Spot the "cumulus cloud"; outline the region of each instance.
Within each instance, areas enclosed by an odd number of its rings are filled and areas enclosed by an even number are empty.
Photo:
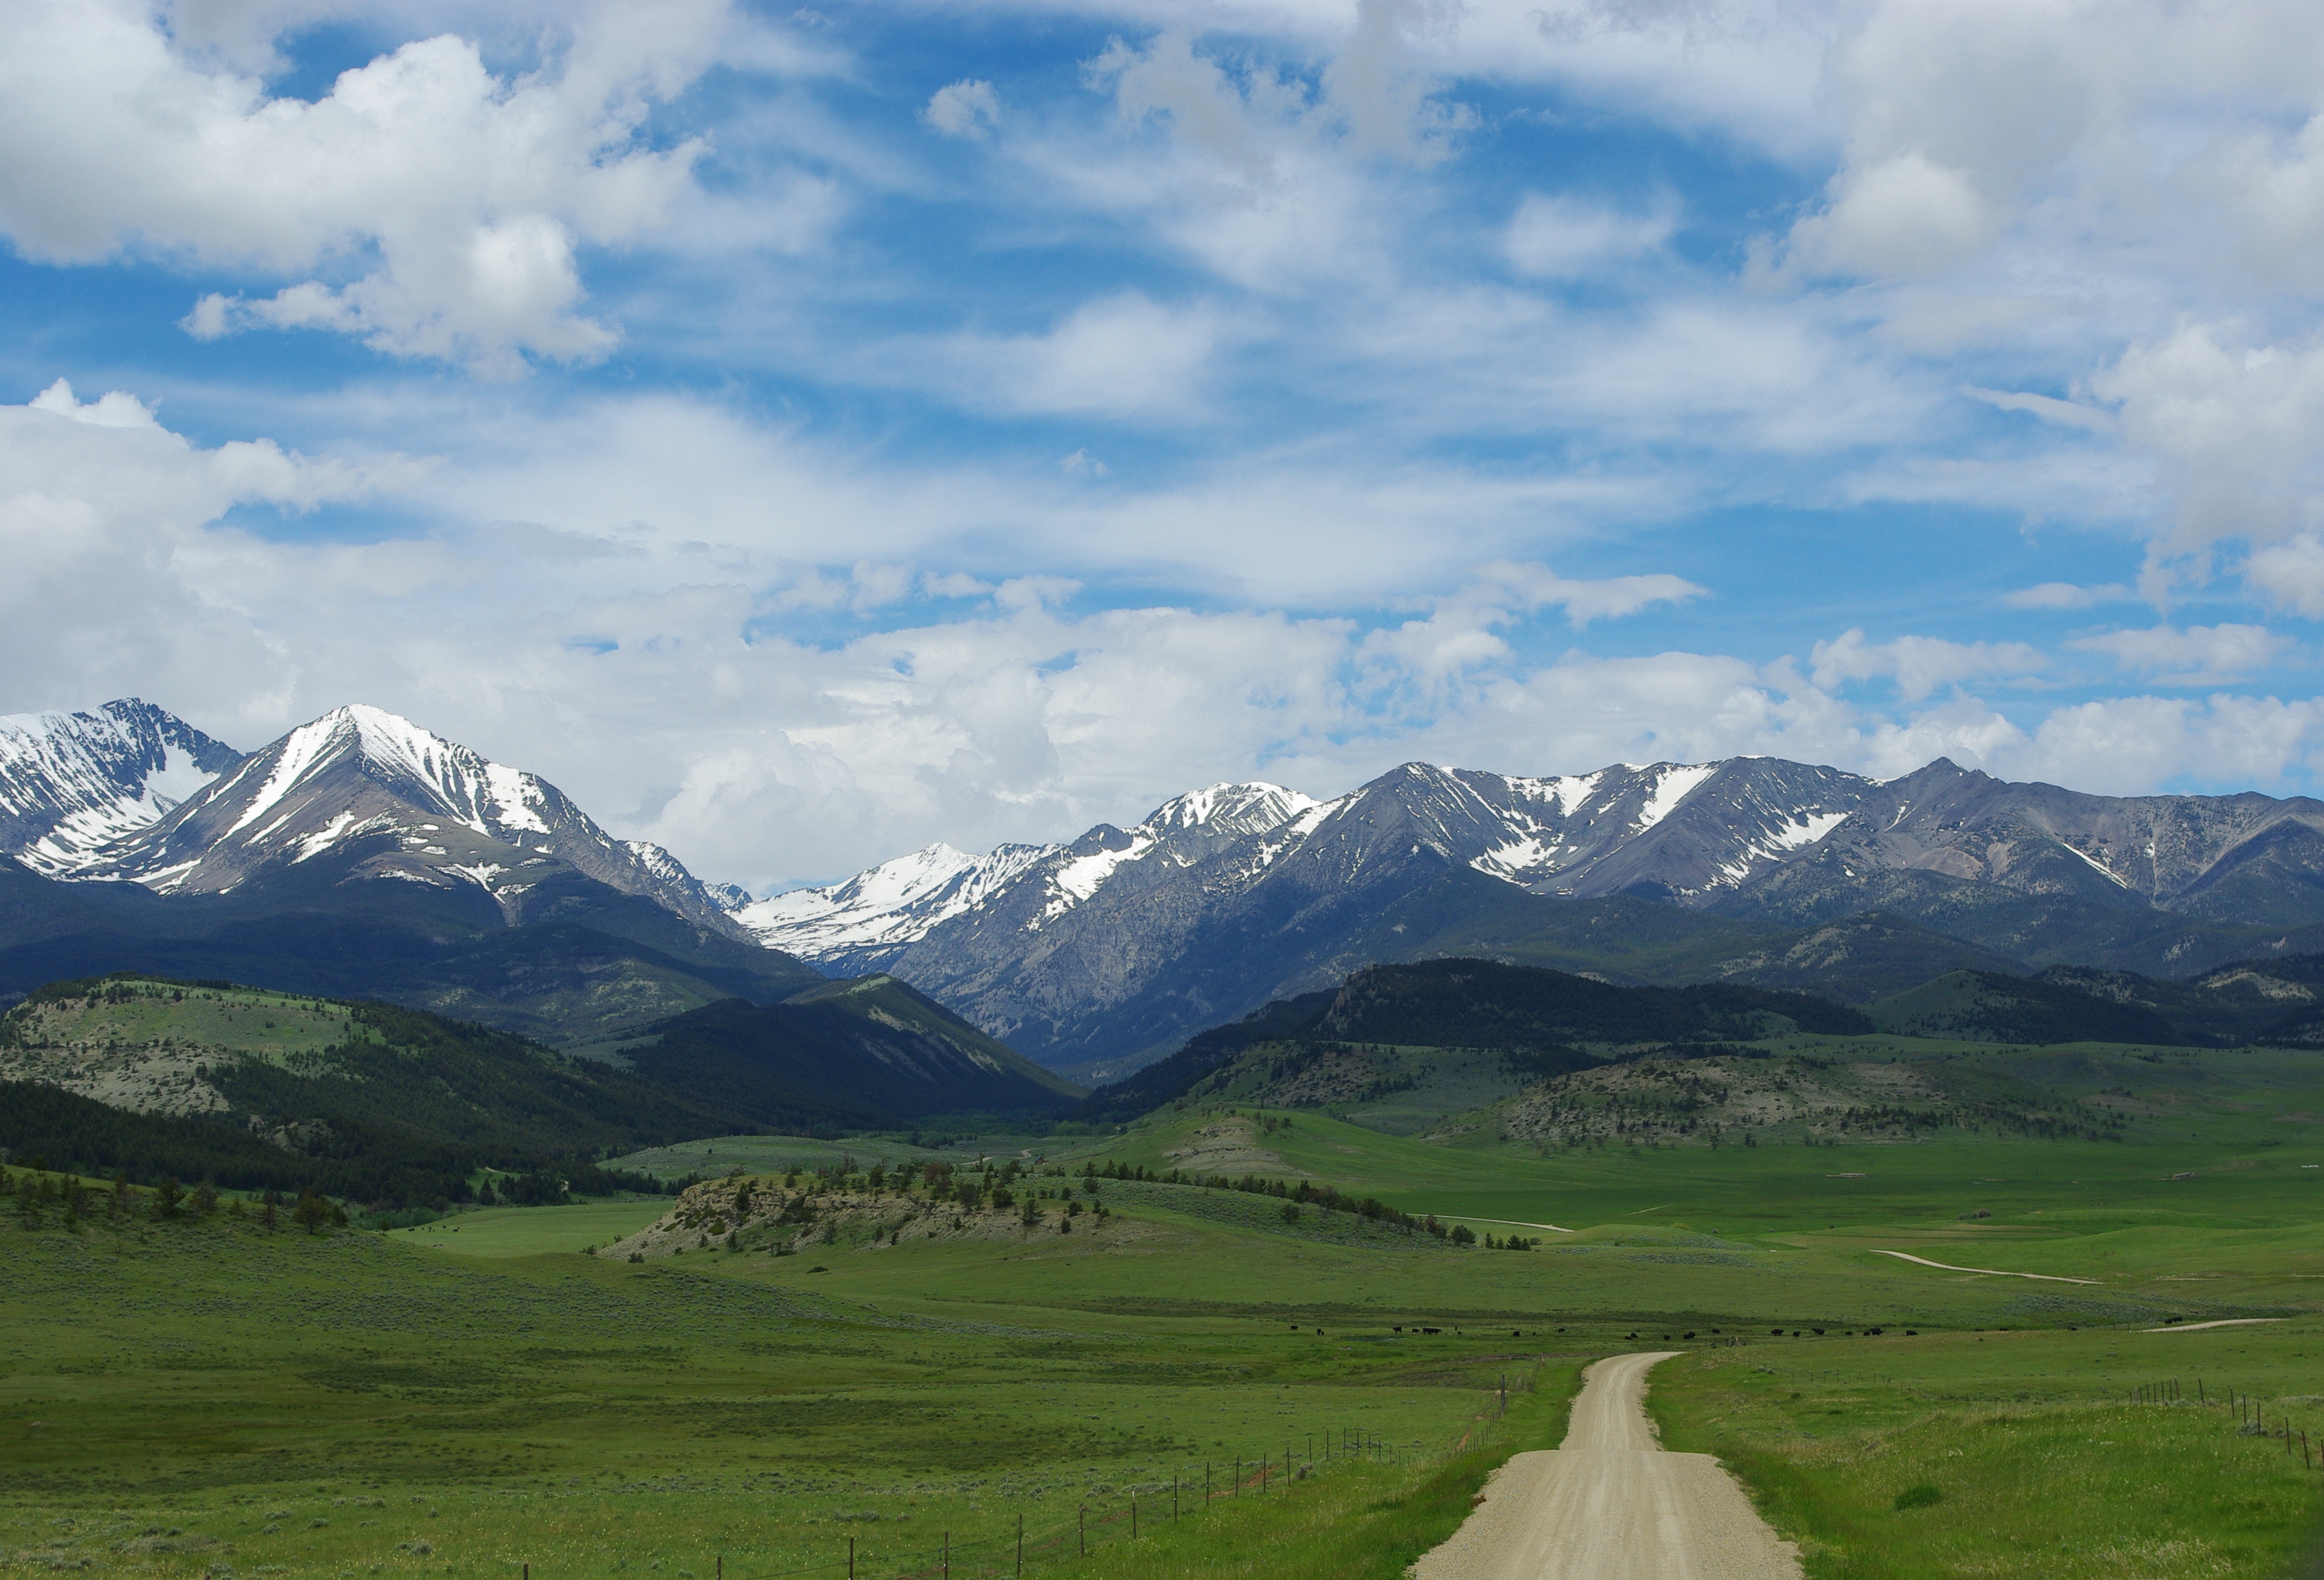
[[[2173,519],[2166,541],[2169,552],[2200,561],[2223,539],[2273,543],[2324,522],[2324,346],[2286,346],[2243,342],[2219,325],[2189,324],[2160,341],[2135,343],[2090,381],[2095,393],[2117,406],[2127,441],[2159,458],[2170,487]]]
[[[1909,701],[1922,700],[1941,687],[1976,679],[2008,679],[2034,674],[2046,666],[2046,657],[2023,642],[1962,642],[1910,634],[1885,643],[1868,642],[1862,629],[1851,628],[1834,640],[1816,643],[1811,660],[1815,685],[1826,688],[1874,679],[1893,679],[1900,695]]]
[[[2152,675],[2163,685],[2214,686],[2240,680],[2275,663],[2297,645],[2292,639],[2254,624],[2224,624],[2180,629],[2165,625],[2075,638],[2067,644],[2076,650],[2107,654],[2123,667]]]
[[[89,703],[136,689],[246,747],[351,698],[377,702],[557,781],[622,835],[659,839],[699,872],[761,888],[841,874],[939,837],[964,846],[1067,836],[1097,820],[1125,821],[1193,782],[1260,775],[1333,793],[1412,756],[1521,772],[1573,772],[1619,760],[1702,760],[1754,751],[1894,774],[1941,753],[1995,772],[2120,791],[2184,780],[2273,781],[2302,769],[2319,743],[2319,705],[2236,698],[2105,699],[2019,725],[1972,695],[1914,705],[1957,679],[2017,674],[2034,661],[2001,644],[1868,643],[1855,632],[1817,651],[1812,674],[1713,651],[1519,659],[1511,633],[1557,610],[1570,629],[1702,597],[1702,588],[1667,574],[1576,579],[1531,561],[1489,562],[1406,617],[1386,605],[1305,616],[1270,607],[1087,606],[1077,577],[973,576],[871,551],[800,565],[798,541],[680,507],[659,527],[606,500],[601,519],[448,530],[429,540],[332,545],[272,542],[220,523],[236,502],[287,507],[383,489],[424,500],[447,468],[308,459],[260,440],[191,445],[127,393],[87,401],[55,386],[31,405],[0,408],[0,534],[14,572],[0,600],[0,664],[10,708]],[[1844,698],[1849,679],[1891,674],[1907,695],[1900,710]],[[788,608],[862,624],[814,641],[770,624]],[[2179,634],[2216,654],[2223,639],[2201,629]]]
[[[982,140],[1000,123],[1001,103],[991,82],[979,79],[962,79],[936,90],[924,108],[923,116],[935,130],[950,137]]]
[[[582,315],[577,248],[632,241],[659,221],[687,187],[702,143],[655,147],[641,134],[649,105],[675,92],[707,62],[724,24],[724,0],[678,0],[649,9],[601,5],[579,14],[548,66],[520,77],[494,75],[472,41],[449,34],[415,41],[343,75],[314,102],[268,96],[258,79],[190,60],[148,8],[121,0],[27,0],[11,12],[11,48],[0,55],[0,145],[19,152],[0,163],[0,228],[28,257],[84,263],[128,254],[193,261],[291,281],[271,296],[214,293],[195,305],[186,327],[204,337],[255,327],[318,328],[355,335],[389,354],[463,361],[512,372],[525,356],[570,361],[602,354],[615,331]],[[247,58],[263,28],[212,30],[230,57]]]
[[[2243,569],[2246,584],[2269,601],[2310,618],[2324,617],[2324,542],[2315,532],[2302,531],[2286,541],[2259,548],[2251,553]]]

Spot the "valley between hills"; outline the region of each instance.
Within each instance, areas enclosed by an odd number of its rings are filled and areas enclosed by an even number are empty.
[[[152,1575],[1064,1575],[1396,1578],[1453,1537],[1513,1455],[1557,1446],[1598,1361],[1655,1353],[1644,1402],[1663,1449],[1715,1455],[1803,1575],[2290,1576],[2312,1557],[2324,1490],[2324,956],[2304,948],[2305,805],[2099,807],[1940,774],[1911,790],[1756,762],[1536,783],[1403,772],[1335,804],[1206,791],[1134,831],[775,910],[608,836],[551,788],[373,710],[346,710],[245,757],[142,705],[51,720],[6,774],[15,859],[0,871],[0,1571]],[[1447,783],[1488,818],[1499,866],[1461,854]],[[1877,910],[1831,876],[1882,859]],[[2131,819],[2162,838],[2129,895]]]

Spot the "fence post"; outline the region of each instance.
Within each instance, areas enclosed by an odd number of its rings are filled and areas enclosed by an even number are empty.
[[[1077,1525],[1080,1556],[1086,1557],[1086,1508],[1084,1504],[1077,1511]]]
[[[945,1580],[948,1580],[949,1573],[949,1534],[947,1530],[942,1533],[941,1566]]]
[[[1132,1525],[1132,1540],[1138,1539],[1139,1530],[1138,1506],[1134,1492],[1130,1499]]]
[[[1233,1462],[1233,1479],[1231,1493],[1232,1498],[1239,1499],[1240,1492],[1240,1462],[1238,1455]]]
[[[1017,1517],[1016,1574],[1021,1577],[1023,1570],[1023,1517],[1021,1513]]]
[[[848,1580],[855,1580],[856,1570],[855,1557],[856,1539],[851,1536],[848,1539]]]

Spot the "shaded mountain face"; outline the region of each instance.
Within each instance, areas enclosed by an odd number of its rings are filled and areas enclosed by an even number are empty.
[[[1572,974],[1474,958],[1363,967],[1335,988],[1269,1003],[1242,1020],[1198,1033],[1175,1053],[1091,1094],[1065,1115],[1092,1122],[1117,1122],[1219,1086],[1219,1074],[1259,1060],[1269,1068],[1273,1084],[1311,1064],[1314,1056],[1366,1045],[1495,1052],[1537,1076],[1644,1053],[1704,1051],[1704,1045],[1806,1032],[1849,1035],[1870,1032],[1873,1023],[1860,1012],[1813,995],[1719,984],[1685,987],[1618,986]]]
[[[2108,798],[1997,781],[1942,761],[1889,783],[1775,759],[1736,759],[1705,765],[1619,766],[1571,778],[1527,779],[1409,763],[1329,802],[1268,785],[1223,785],[1169,802],[1131,829],[1101,826],[1067,846],[1010,846],[981,858],[935,846],[827,889],[785,895],[737,914],[762,939],[835,971],[891,970],[1051,1067],[1102,1081],[1168,1051],[1195,1030],[1340,979],[1364,964],[1460,953],[1592,970],[1629,981],[1724,981],[1824,991],[1865,1003],[1951,969],[2021,973],[2057,960],[2162,974],[2197,971],[2239,957],[2324,947],[2324,803],[2260,796]]]
[[[160,708],[133,698],[111,702],[96,711],[0,716],[0,850],[14,855],[34,870],[56,875],[78,871],[106,845],[150,826],[241,764],[242,754]]]
[[[1082,1089],[1042,1069],[893,977],[877,975],[823,984],[770,1005],[732,999],[664,1023],[651,1037],[620,1050],[636,1075],[686,1102],[737,1114],[751,1127],[798,1131],[890,1126],[941,1115],[1043,1113],[1059,1109],[1083,1095]]]

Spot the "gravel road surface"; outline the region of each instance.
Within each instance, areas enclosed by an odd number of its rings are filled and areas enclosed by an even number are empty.
[[[1646,1372],[1672,1352],[1613,1356],[1591,1366],[1562,1448],[1517,1455],[1489,1480],[1478,1509],[1450,1539],[1421,1558],[1412,1571],[1417,1580],[1801,1580],[1794,1546],[1780,1540],[1755,1511],[1738,1485],[1711,1455],[1664,1452],[1642,1409]]]

